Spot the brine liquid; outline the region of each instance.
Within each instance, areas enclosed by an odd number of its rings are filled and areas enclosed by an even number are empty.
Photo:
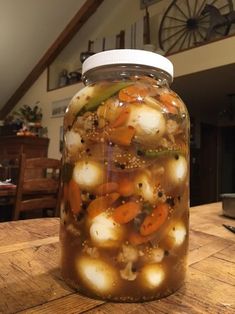
[[[188,180],[189,176],[188,161],[188,113],[181,99],[167,87],[148,77],[132,77],[128,81],[112,82],[99,82],[85,88],[75,95],[71,102],[64,119],[65,133],[63,176],[63,198],[61,206],[61,226],[60,235],[62,247],[62,273],[65,280],[76,289],[89,296],[125,302],[150,300],[171,294],[181,286],[185,277],[188,242]]]

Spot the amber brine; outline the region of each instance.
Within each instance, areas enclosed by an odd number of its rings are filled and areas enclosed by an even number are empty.
[[[166,296],[174,292],[183,284],[186,270],[188,243],[189,189],[189,119],[187,109],[178,95],[169,88],[173,75],[173,67],[170,61],[164,57],[148,51],[123,49],[101,52],[90,57],[83,63],[83,81],[86,86],[73,97],[69,105],[64,118],[63,187],[63,194],[61,206],[61,226],[60,230],[62,274],[66,282],[82,293],[92,297],[115,301],[128,302],[151,300]]]

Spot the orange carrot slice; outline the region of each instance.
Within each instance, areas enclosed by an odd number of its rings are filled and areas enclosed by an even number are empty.
[[[117,191],[119,187],[119,184],[115,182],[109,182],[102,184],[97,187],[94,192],[95,192],[96,195],[102,195],[109,194],[114,192],[118,192]]]
[[[140,203],[132,202],[128,202],[114,209],[113,216],[114,221],[118,222],[116,223],[124,224],[130,221],[137,216],[141,209],[141,207]]]
[[[129,234],[128,241],[131,243],[129,244],[135,245],[139,245],[147,242],[151,240],[153,237],[152,235],[148,236],[142,236],[140,233],[136,232],[132,232]]]
[[[89,217],[92,218],[96,217],[98,215],[110,207],[119,197],[120,196],[119,193],[111,193],[111,194],[97,198],[90,203],[87,209]]]
[[[112,142],[116,144],[125,146],[129,146],[134,136],[136,131],[135,131],[134,127],[130,126],[124,126],[126,127],[121,127],[115,128],[110,130],[108,135],[108,139]]]
[[[70,205],[71,211],[75,214],[79,213],[81,209],[81,194],[79,186],[76,182],[75,180],[71,179],[68,186],[68,198]]]
[[[170,94],[164,93],[160,95],[160,100],[166,108],[167,112],[174,114],[178,114],[179,107],[179,103],[176,98],[172,95]]]
[[[151,234],[155,232],[163,225],[166,220],[168,216],[169,208],[167,204],[163,203],[160,203],[162,204],[157,205],[150,215],[148,215],[144,220],[140,227],[140,233],[142,236],[146,236]]]
[[[113,121],[110,125],[111,128],[114,128],[122,126],[126,123],[129,117],[130,113],[130,108],[128,107],[123,107],[120,113],[116,119],[116,120]]]
[[[119,93],[119,100],[125,102],[135,102],[142,101],[144,97],[148,95],[148,90],[145,86],[137,85],[132,85],[130,86],[129,86],[120,90]]]
[[[118,181],[119,185],[118,192],[119,192],[121,196],[127,197],[133,195],[135,190],[134,186],[134,182],[129,179],[125,177],[123,178],[122,178]]]

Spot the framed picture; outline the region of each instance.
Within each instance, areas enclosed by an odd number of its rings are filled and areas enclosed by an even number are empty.
[[[53,101],[51,105],[51,117],[56,118],[56,117],[60,117],[64,116],[66,109],[71,99],[72,98],[66,98],[61,100],[55,101]]]

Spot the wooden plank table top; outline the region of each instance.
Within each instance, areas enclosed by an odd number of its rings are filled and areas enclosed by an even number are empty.
[[[43,314],[52,313],[56,314],[87,313],[131,313],[135,314],[142,313],[171,313],[190,314],[207,313],[211,314],[220,313],[235,313],[235,235],[221,225],[225,223],[235,226],[235,220],[227,218],[222,216],[221,202],[194,207],[190,210],[191,217],[190,240],[187,278],[184,286],[179,289],[175,294],[161,300],[142,303],[114,303],[91,299],[78,294],[64,283],[61,277],[59,268],[60,250],[58,233],[59,229],[59,218],[53,218],[35,219],[1,223],[0,228],[0,313],[6,314],[11,313],[38,313]]]

